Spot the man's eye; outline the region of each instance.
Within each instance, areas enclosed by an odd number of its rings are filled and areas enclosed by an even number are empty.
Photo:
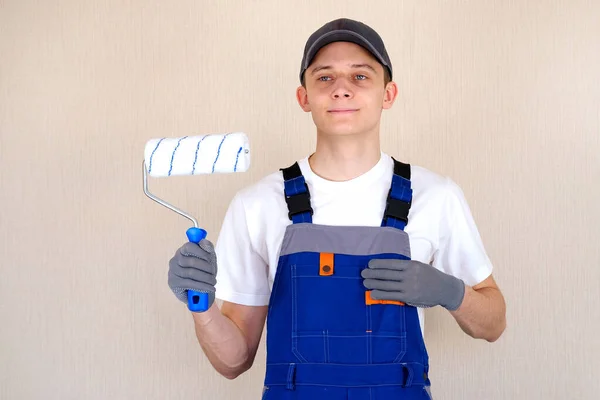
[[[318,78],[318,80],[323,81],[327,80],[331,77],[326,76],[322,76]]]
[[[357,79],[362,80],[364,80],[368,78],[364,75],[359,74],[358,76],[357,74]]]

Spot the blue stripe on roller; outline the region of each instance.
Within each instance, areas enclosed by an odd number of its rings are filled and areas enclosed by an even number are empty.
[[[242,150],[242,147],[240,147],[236,155],[236,159],[234,167],[234,171],[235,173],[237,169],[238,159],[239,161],[239,156]]]
[[[193,175],[195,171],[195,167],[198,155],[200,145],[203,140],[208,136],[210,136],[210,134],[201,138],[198,142],[195,154],[194,162],[193,163],[192,173]]]
[[[213,161],[212,173],[214,173],[216,163],[220,155],[220,150],[222,145],[226,138],[229,134],[226,134],[222,139],[220,143],[218,148],[217,155],[214,162]]]
[[[158,148],[160,144],[165,138],[161,138],[157,143],[154,149],[151,154],[149,162],[149,169],[148,173],[151,173],[152,167],[152,162],[154,154]]]
[[[173,163],[175,154],[182,140],[183,140],[188,137],[186,136],[184,137],[179,139],[176,146],[175,147],[172,154],[170,164],[170,168],[168,174],[168,176],[171,176],[171,172],[173,167]]]

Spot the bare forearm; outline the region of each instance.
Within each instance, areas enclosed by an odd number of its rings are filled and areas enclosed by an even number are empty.
[[[488,287],[475,290],[471,286],[466,286],[464,300],[460,307],[455,311],[451,311],[451,313],[463,331],[474,338],[484,339],[490,342],[497,340],[504,330],[506,325],[505,314],[505,301],[500,291],[495,288]]]
[[[234,379],[249,368],[249,350],[248,345],[240,329],[227,317],[223,315],[214,302],[210,309],[202,313],[192,313],[195,325],[196,336],[203,350],[210,362],[217,371],[228,379]]]

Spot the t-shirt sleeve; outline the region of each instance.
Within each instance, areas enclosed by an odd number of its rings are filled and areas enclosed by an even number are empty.
[[[484,247],[473,217],[463,192],[457,184],[450,179],[446,178],[444,193],[445,197],[441,211],[439,231],[439,245],[433,257],[432,265],[442,271],[461,279],[469,286],[474,286],[489,277],[492,272],[493,267]]]
[[[268,280],[268,266],[264,259],[256,252],[252,244],[247,216],[242,197],[237,193],[231,202],[224,218],[215,248],[217,256],[217,280],[215,297],[221,300],[251,306],[261,306],[269,304],[270,290]]]

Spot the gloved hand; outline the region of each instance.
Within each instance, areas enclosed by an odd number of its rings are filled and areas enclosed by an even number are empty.
[[[377,300],[393,300],[400,301],[413,306],[422,307],[431,307],[439,305],[451,311],[458,309],[464,299],[465,285],[463,281],[450,275],[446,274],[427,264],[412,260],[382,259],[374,259],[369,262],[368,267],[362,271],[361,275],[364,279],[363,284],[368,289],[372,289],[371,298]]]
[[[169,263],[168,280],[168,285],[180,301],[188,304],[187,290],[208,293],[209,300],[208,305],[209,309],[214,301],[217,269],[217,263],[216,254],[213,245],[210,241],[204,239],[198,244],[190,242],[186,243],[178,249]]]

